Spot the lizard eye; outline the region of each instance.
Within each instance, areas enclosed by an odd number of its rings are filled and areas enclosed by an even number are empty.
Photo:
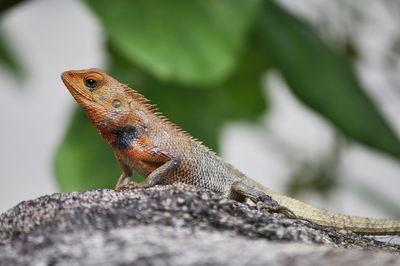
[[[89,77],[85,79],[85,85],[90,88],[95,88],[97,85],[97,80],[93,77]]]
[[[115,108],[118,108],[122,105],[120,101],[119,100],[115,100],[112,102],[112,106]]]
[[[100,87],[104,81],[104,77],[100,74],[95,72],[92,72],[90,73],[84,77],[84,83],[85,85],[91,92]]]

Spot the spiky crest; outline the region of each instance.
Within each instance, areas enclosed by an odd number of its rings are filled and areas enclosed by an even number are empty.
[[[157,106],[154,104],[149,104],[150,101],[141,94],[136,91],[132,89],[128,86],[124,84],[122,84],[123,87],[125,92],[132,97],[133,100],[137,103],[143,104],[144,107],[151,113],[155,115],[165,123],[172,127],[179,132],[183,133],[185,136],[201,144],[202,144],[202,142],[195,138],[175,124],[167,119],[160,111],[159,113]],[[205,148],[209,149],[211,151],[208,147]]]

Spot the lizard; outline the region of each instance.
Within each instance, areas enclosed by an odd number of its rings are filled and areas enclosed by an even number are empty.
[[[400,221],[396,220],[370,218],[348,215],[332,212],[275,192],[251,179],[231,165],[225,162],[211,150],[167,119],[140,93],[121,83],[100,69],[92,69],[64,71],[61,75],[62,81],[75,99],[85,112],[102,137],[111,145],[122,172],[114,188],[119,191],[124,189],[147,188],[157,185],[183,183],[211,190],[225,197],[242,202],[250,201],[266,209],[283,213],[290,218],[298,218],[340,230],[352,231],[363,235],[400,235]],[[133,174],[136,170],[146,179],[140,183],[132,182]]]

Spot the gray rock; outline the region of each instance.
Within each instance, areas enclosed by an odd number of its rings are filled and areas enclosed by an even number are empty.
[[[0,265],[123,265],[127,264],[144,265],[318,265],[337,265],[342,263],[348,265],[400,265],[400,246],[381,242],[349,232],[338,232],[330,228],[287,218],[281,214],[258,211],[255,207],[222,198],[211,192],[182,185],[175,186],[158,186],[154,188],[120,192],[104,189],[67,193],[58,193],[22,203],[0,215]]]

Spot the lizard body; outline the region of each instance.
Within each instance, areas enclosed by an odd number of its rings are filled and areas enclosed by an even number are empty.
[[[284,212],[287,216],[298,217],[323,225],[339,229],[349,230],[363,234],[378,235],[400,235],[400,221],[385,219],[367,218],[347,215],[331,212],[274,192],[252,180],[231,165],[226,163],[213,152],[155,111],[154,106],[150,105],[147,99],[127,86],[120,83],[99,69],[90,69],[86,70],[68,71],[62,73],[62,80],[75,99],[79,103],[101,135],[112,147],[123,172],[116,185],[116,189],[143,187],[151,187],[158,184],[169,184],[180,182],[211,190],[223,196],[240,201],[250,200],[256,203],[265,202],[268,209]],[[146,178],[143,182],[139,183],[128,182],[132,179],[135,170]]]

